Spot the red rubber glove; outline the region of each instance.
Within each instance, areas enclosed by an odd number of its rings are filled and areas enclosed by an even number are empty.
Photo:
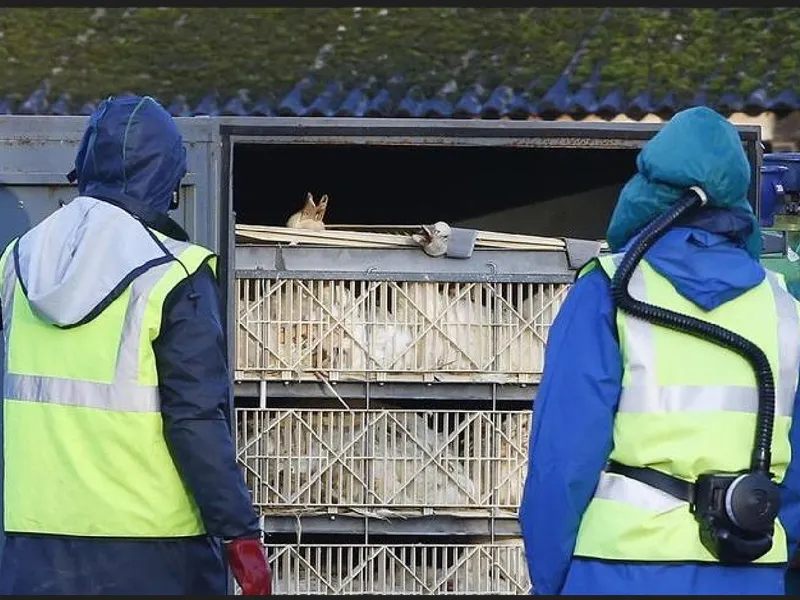
[[[272,595],[272,575],[263,546],[258,539],[237,539],[225,543],[226,557],[235,578],[242,590],[242,595]]]

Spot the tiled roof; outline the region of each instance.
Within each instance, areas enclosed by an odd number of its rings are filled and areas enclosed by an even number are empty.
[[[701,9],[589,8],[418,8],[264,9],[163,7],[159,8],[6,9],[0,17],[0,114],[89,114],[98,98],[125,92],[154,95],[176,115],[246,115],[501,118],[614,117],[621,114],[637,119],[651,112],[666,117],[686,106],[709,105],[724,113],[789,112],[800,108],[800,8]]]
[[[489,90],[478,83],[464,90],[426,96],[418,86],[389,85],[373,89],[363,86],[346,87],[340,82],[333,81],[323,85],[323,93],[311,96],[304,94],[311,82],[303,80],[278,100],[267,97],[252,98],[250,91],[242,90],[236,95],[226,98],[212,92],[195,103],[189,103],[183,94],[171,99],[159,99],[174,116],[226,115],[235,116],[389,117],[424,118],[499,118],[524,119],[531,118],[554,119],[566,115],[577,120],[593,114],[609,120],[623,114],[637,121],[650,113],[667,119],[682,108],[706,104],[727,115],[737,111],[755,115],[768,111],[784,113],[800,109],[800,97],[795,90],[785,90],[773,96],[760,89],[746,96],[733,92],[724,93],[715,99],[700,91],[693,98],[681,99],[673,91],[657,97],[644,91],[628,99],[620,88],[600,95],[589,85],[585,84],[571,92],[568,80],[560,80],[538,98],[503,84]],[[0,114],[90,115],[97,101],[74,103],[66,94],[48,102],[44,87],[40,87],[19,104],[8,97],[0,99]]]

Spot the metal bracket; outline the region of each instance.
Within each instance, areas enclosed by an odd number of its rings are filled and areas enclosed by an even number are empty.
[[[576,270],[581,268],[590,260],[599,256],[602,245],[602,243],[597,241],[567,238],[563,238],[566,248],[568,264],[570,268]]]
[[[449,236],[446,256],[449,258],[467,259],[471,257],[477,240],[477,231],[474,229],[452,228]]]
[[[761,233],[762,247],[761,255],[778,254],[782,256],[787,256],[789,247],[788,238],[785,231],[779,231],[771,230],[765,231],[763,229]]]

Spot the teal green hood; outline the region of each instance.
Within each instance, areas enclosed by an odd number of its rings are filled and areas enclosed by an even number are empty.
[[[735,127],[720,114],[706,107],[696,107],[678,113],[646,144],[637,157],[637,173],[627,182],[620,195],[607,231],[607,240],[613,252],[619,251],[652,220],[672,206],[683,197],[691,186],[699,186],[707,194],[710,206],[744,213],[753,223],[752,231],[744,244],[748,252],[754,258],[759,258],[761,246],[760,230],[757,219],[747,198],[751,171],[742,142]]]

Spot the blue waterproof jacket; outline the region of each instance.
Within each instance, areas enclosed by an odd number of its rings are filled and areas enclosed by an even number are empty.
[[[138,540],[12,535],[5,536],[0,565],[0,594],[225,594],[228,587],[220,540],[259,535],[258,520],[237,464],[230,426],[231,391],[220,305],[220,285],[207,265],[174,289],[164,305],[161,335],[154,344],[162,403],[164,434],[177,467],[197,503],[209,535],[182,539]],[[111,202],[169,236],[186,241],[186,233],[166,216],[172,194],[186,172],[186,154],[180,134],[168,113],[151,100],[134,97],[105,101],[91,118],[75,163],[80,194]]]
[[[550,330],[543,378],[535,400],[528,473],[520,509],[520,521],[530,575],[536,594],[784,594],[784,567],[722,565],[625,563],[572,557],[578,528],[612,448],[613,424],[621,390],[622,364],[608,277],[598,268],[578,280],[571,289]],[[678,114],[642,151],[637,162],[639,172],[623,191],[609,227],[609,241],[614,251],[623,251],[650,220],[680,198],[690,185],[701,185],[713,203],[671,230],[650,249],[646,257],[655,270],[671,281],[678,293],[708,311],[735,298],[761,282],[766,274],[757,261],[759,234],[753,212],[746,200],[749,168],[734,129],[713,111],[695,109]],[[781,486],[782,501],[780,519],[786,529],[791,557],[800,537],[800,427],[796,418],[790,432],[793,457]]]

